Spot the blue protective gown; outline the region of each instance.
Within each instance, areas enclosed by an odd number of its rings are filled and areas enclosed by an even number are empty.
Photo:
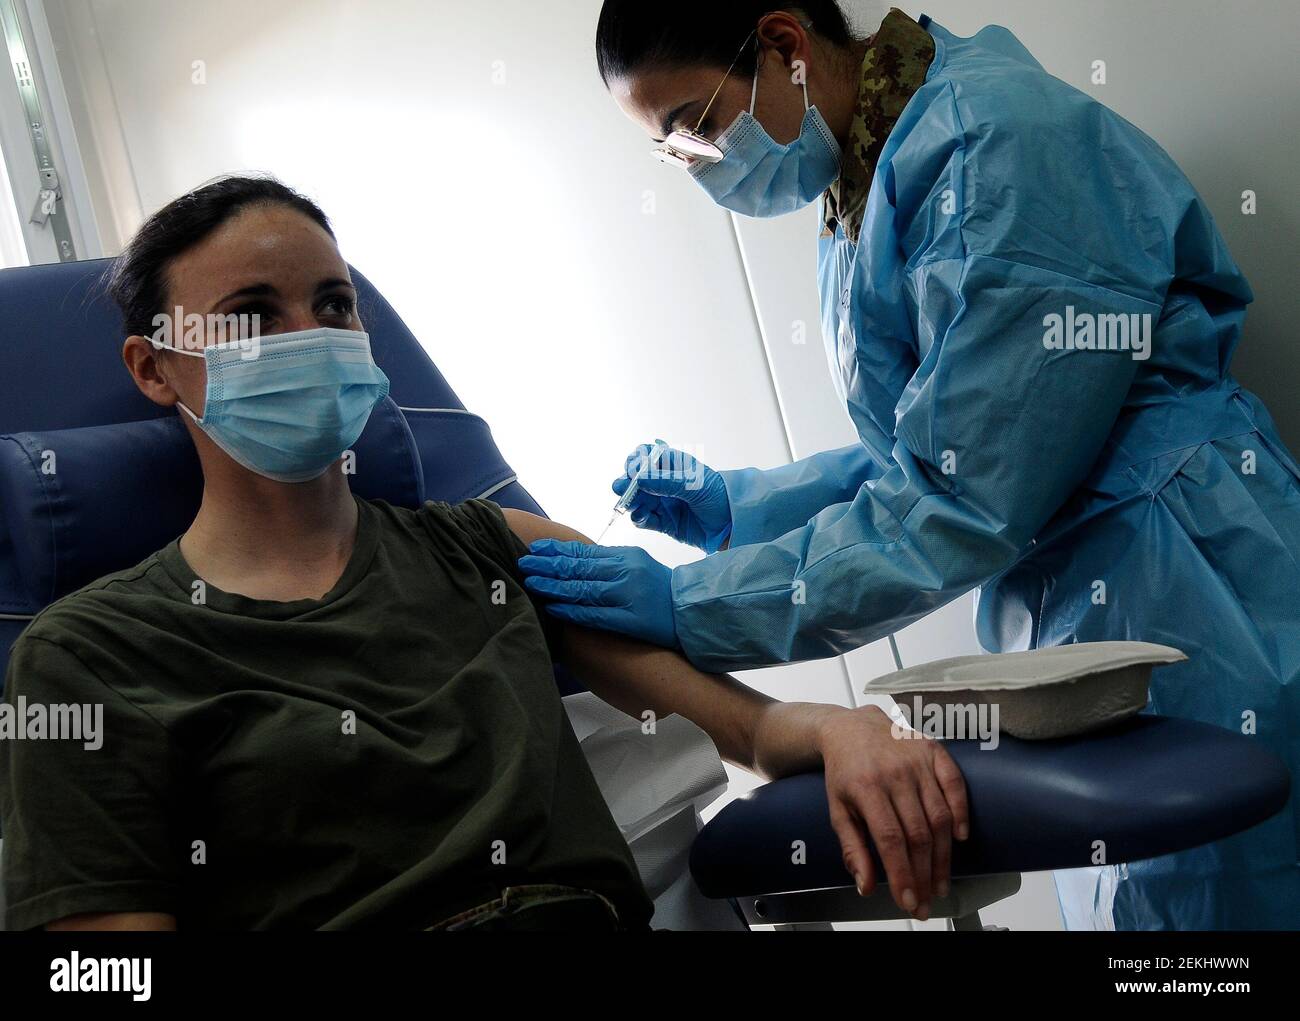
[[[1104,640],[1143,640],[1181,648],[1191,659],[1154,675],[1149,711],[1255,733],[1300,776],[1300,472],[1262,404],[1227,371],[1252,295],[1205,206],[1181,171],[1153,140],[1104,106],[1047,74],[1007,30],[992,26],[967,40],[923,19],[936,44],[935,60],[884,144],[856,245],[839,229],[820,243],[819,280],[831,371],[861,442],[777,469],[724,472],[735,523],[731,549],[673,572],[674,614],[682,646],[693,663],[716,672],[833,656],[882,638],[978,586],[977,639],[992,653]],[[1057,878],[1067,925],[1105,925],[1123,928],[1292,928],[1300,926],[1297,810],[1295,794],[1285,812],[1237,837],[1164,858]]]

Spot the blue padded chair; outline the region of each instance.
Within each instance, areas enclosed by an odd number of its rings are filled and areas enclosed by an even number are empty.
[[[109,572],[131,566],[183,533],[197,510],[202,488],[197,459],[175,412],[154,405],[140,394],[121,363],[122,320],[99,284],[108,260],[0,270],[0,673],[11,645],[30,617],[54,600]],[[379,407],[357,447],[359,472],[353,486],[362,495],[414,507],[429,499],[457,502],[476,497],[490,498],[503,506],[542,513],[502,458],[483,419],[468,412],[395,312],[366,279],[354,270],[362,315],[371,333],[374,354],[392,382],[391,397]]]
[[[131,566],[183,533],[197,510],[202,487],[197,458],[177,417],[140,396],[120,361],[121,319],[99,285],[107,260],[0,271],[0,677],[12,644],[29,619],[52,601],[105,574]],[[967,779],[973,818],[972,839],[955,849],[953,894],[932,906],[934,916],[953,918],[955,928],[980,928],[978,909],[1018,890],[1021,871],[1087,865],[1094,840],[1106,839],[1113,860],[1133,860],[1201,844],[1253,826],[1282,809],[1291,783],[1283,762],[1241,735],[1189,722],[1147,716],[1094,737],[1030,744],[1005,737],[997,751],[981,751],[971,742],[948,743]],[[501,456],[484,421],[464,407],[394,310],[362,275],[352,270],[376,359],[392,381],[391,398],[378,408],[357,446],[356,492],[400,505],[488,497],[503,506],[542,513]],[[864,900],[853,891],[828,820],[822,776],[813,774],[771,783],[723,809],[698,837],[690,861],[696,883],[707,896],[735,900],[749,922],[804,929],[836,921],[900,918],[885,891]],[[804,841],[806,864],[792,864],[793,842]]]

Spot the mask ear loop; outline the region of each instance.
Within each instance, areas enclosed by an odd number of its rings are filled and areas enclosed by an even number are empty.
[[[803,77],[802,81],[805,105],[805,114],[811,107],[808,93],[807,76],[807,65],[805,64]],[[802,22],[801,25],[804,29],[811,29],[814,25],[810,22]]]
[[[751,94],[751,104],[749,112],[752,118],[756,104],[757,79],[759,67],[756,63],[756,67]],[[803,86],[806,114],[810,106],[808,94],[805,67],[805,72],[804,79],[802,83]],[[800,22],[801,26],[806,29],[811,29],[813,26],[812,22]],[[741,51],[742,55],[749,41],[748,38]],[[751,36],[757,34],[758,30],[757,26]],[[702,124],[704,119],[702,115],[700,122]],[[710,107],[712,104],[712,100],[710,100]],[[740,59],[738,55],[737,61]],[[714,97],[716,98],[716,91]],[[719,90],[721,89],[721,84]]]
[[[164,350],[191,357],[197,357],[206,360],[206,355],[203,351],[193,352],[183,350],[170,345],[164,344],[155,337],[149,337],[149,342],[155,349]],[[202,425],[201,421],[178,397],[177,404],[197,425]]]
[[[758,78],[758,68],[756,68],[751,93],[751,105],[749,111],[751,118],[754,114],[756,106],[756,97]],[[809,98],[806,71],[805,67],[805,73],[802,80],[803,96],[805,104],[805,113],[807,113],[811,106]]]
[[[153,337],[149,337],[150,344],[156,349],[165,350],[186,356],[202,358],[207,359],[203,351],[193,352],[184,350],[165,344]]]

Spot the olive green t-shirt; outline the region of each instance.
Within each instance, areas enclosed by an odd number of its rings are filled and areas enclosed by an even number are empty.
[[[613,900],[626,924],[642,927],[652,912],[631,855],[600,794],[564,713],[543,625],[520,581],[515,561],[526,551],[494,505],[481,501],[409,510],[361,500],[355,549],[336,587],[320,600],[270,603],[219,591],[195,578],[175,542],[136,567],[100,580],[41,612],[15,644],[6,677],[5,702],[17,705],[103,705],[99,741],[8,738],[0,742],[0,814],[8,926],[20,930],[82,913],[155,912],[174,914],[181,928],[424,928],[521,884],[552,883],[591,889]]]

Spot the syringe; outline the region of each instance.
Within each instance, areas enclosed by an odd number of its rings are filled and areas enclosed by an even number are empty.
[[[631,478],[630,485],[616,504],[610,521],[597,541],[597,545],[603,544],[605,538],[619,518],[627,513],[638,491],[640,481],[648,472],[656,467],[660,458],[670,449],[668,444],[661,440],[655,443],[642,464]]]

